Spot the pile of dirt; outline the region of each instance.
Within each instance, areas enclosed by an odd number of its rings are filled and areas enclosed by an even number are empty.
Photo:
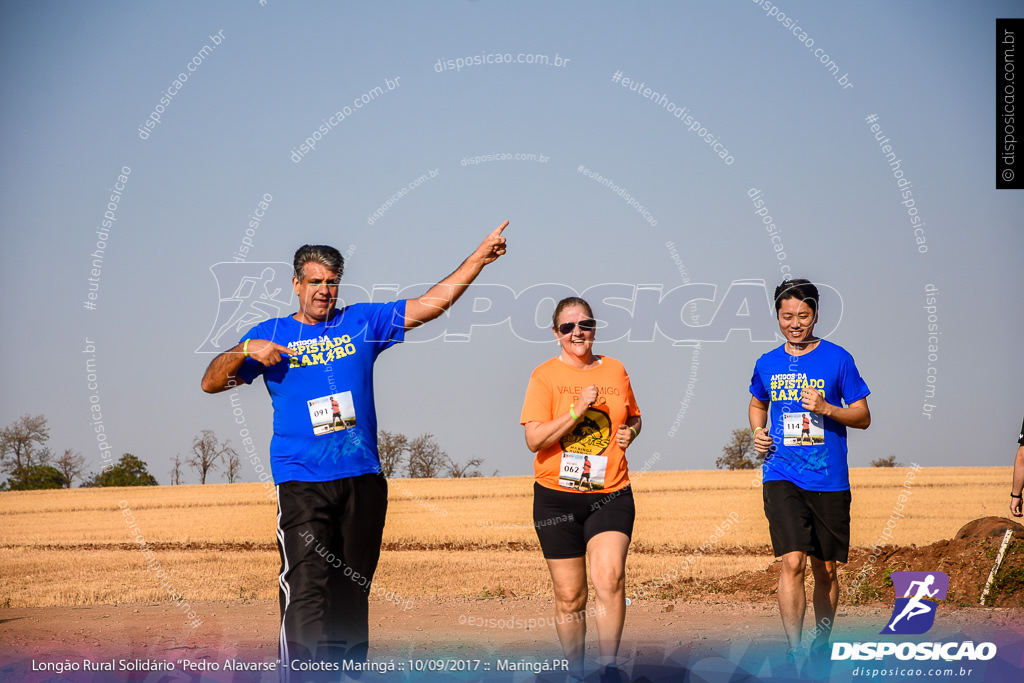
[[[840,599],[844,604],[879,606],[891,606],[895,599],[890,573],[894,571],[942,571],[948,575],[950,582],[944,605],[948,607],[972,607],[977,606],[1007,528],[1013,530],[1013,536],[985,601],[985,606],[1023,608],[1024,604],[1024,527],[1011,521],[999,518],[984,518],[965,525],[953,540],[942,540],[927,546],[887,546],[851,549],[849,563],[839,565]],[[659,587],[646,587],[648,593],[658,598],[698,599],[710,593],[732,599],[753,602],[775,602],[780,565],[777,560],[764,570],[746,572],[708,583],[689,578]],[[806,584],[809,596],[813,586],[813,576],[808,567]]]
[[[1006,530],[1012,531],[1014,536],[1019,539],[1024,538],[1024,526],[1014,521],[999,517],[990,516],[972,521],[963,526],[954,537],[954,540],[989,538],[994,537],[1003,538]]]

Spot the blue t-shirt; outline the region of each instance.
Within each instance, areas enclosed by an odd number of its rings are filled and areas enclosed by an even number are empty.
[[[240,379],[249,383],[262,374],[272,400],[274,432],[270,448],[272,472],[277,485],[289,481],[320,482],[381,471],[377,447],[377,430],[373,386],[373,363],[382,351],[404,340],[405,300],[383,304],[355,304],[336,311],[330,320],[313,325],[300,323],[291,316],[266,321],[253,327],[242,339],[265,339],[296,350],[297,356],[284,358],[278,365],[267,367],[251,358],[246,359],[238,373]]]
[[[758,400],[770,403],[769,426],[776,450],[765,458],[763,469],[764,481],[787,480],[806,490],[817,491],[842,491],[850,489],[847,458],[846,427],[838,422],[803,409],[800,398],[803,386],[808,383],[824,394],[825,401],[837,406],[849,405],[869,395],[870,391],[860,375],[851,355],[841,347],[825,340],[820,340],[814,349],[802,356],[793,356],[785,351],[785,344],[761,356],[756,362],[749,392]]]

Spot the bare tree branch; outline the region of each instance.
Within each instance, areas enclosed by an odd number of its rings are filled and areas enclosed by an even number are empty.
[[[239,477],[241,469],[240,459],[239,458],[238,453],[232,450],[227,458],[227,469],[226,474],[228,479],[228,483],[236,483]]]
[[[466,463],[462,464],[457,463],[454,459],[450,459],[447,467],[448,473],[451,478],[458,478],[479,477],[483,476],[479,469],[483,462],[483,458],[471,458]]]
[[[25,414],[9,425],[0,430],[0,468],[16,477],[19,472],[32,466],[46,464],[50,458],[50,452],[44,445],[50,436],[46,417],[42,415],[33,416]]]
[[[171,478],[170,485],[180,485],[182,472],[182,461],[181,461],[180,453],[177,454],[172,462],[173,466],[171,472]]]
[[[433,434],[425,433],[412,440],[409,447],[408,468],[408,475],[412,478],[435,478],[440,476],[450,461],[446,452],[439,447]]]
[[[378,451],[383,474],[387,477],[396,476],[400,470],[402,461],[409,448],[408,438],[404,434],[380,430],[378,436]]]
[[[72,449],[65,449],[63,454],[52,463],[56,469],[61,472],[65,479],[65,488],[72,488],[72,483],[75,478],[81,479],[84,470],[85,462],[85,457]]]
[[[200,484],[205,484],[208,473],[217,468],[218,464],[223,462],[232,454],[237,454],[235,450],[228,446],[229,441],[220,442],[212,430],[202,430],[201,434],[194,438],[192,449],[193,455],[186,463],[200,475]]]

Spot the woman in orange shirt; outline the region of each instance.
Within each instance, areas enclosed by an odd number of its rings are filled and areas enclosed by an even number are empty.
[[[597,604],[593,614],[597,623],[601,667],[615,667],[625,615],[625,564],[635,513],[625,452],[641,430],[641,418],[625,367],[615,359],[592,353],[596,325],[590,305],[579,297],[560,300],[553,315],[553,330],[562,350],[558,356],[536,367],[531,376],[521,417],[528,448],[535,453],[534,524],[552,578],[556,605],[556,632],[575,675],[582,676],[586,629],[585,619],[588,594],[586,561],[589,556]],[[589,475],[587,492],[580,489],[585,467]]]

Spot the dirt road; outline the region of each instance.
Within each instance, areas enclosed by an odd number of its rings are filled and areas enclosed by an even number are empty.
[[[7,609],[0,612],[0,639],[3,643],[2,680],[68,681],[277,681],[277,671],[251,671],[254,666],[277,668],[278,605],[271,601],[193,603],[201,623],[195,626],[170,603],[56,608]],[[376,668],[361,675],[363,681],[492,681],[561,680],[561,652],[553,626],[552,601],[538,598],[496,598],[488,599],[419,599],[408,609],[380,602],[371,607],[371,660]],[[787,674],[778,664],[784,641],[776,605],[711,598],[703,601],[641,600],[629,606],[621,652],[627,659],[625,670],[633,681],[681,680],[683,672],[691,672],[691,680],[729,680],[736,672],[747,671],[763,680],[783,680]],[[968,681],[1018,680],[1024,665],[1024,620],[1020,610],[998,609],[941,610],[927,640],[994,640],[1001,653],[984,671],[984,678],[952,676],[949,680]],[[890,610],[876,607],[841,607],[832,641],[886,640],[877,635]],[[842,671],[814,672],[809,661],[802,674],[812,680],[853,680],[852,662],[842,662]],[[597,658],[592,636],[587,655]],[[112,671],[86,671],[107,665]],[[78,666],[63,674],[61,668]]]

